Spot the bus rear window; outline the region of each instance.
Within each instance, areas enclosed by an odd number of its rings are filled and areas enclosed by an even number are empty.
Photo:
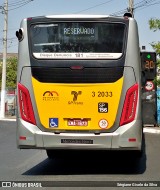
[[[31,25],[30,32],[30,36],[32,48],[33,55],[37,58],[44,59],[102,59],[116,59],[121,57],[123,50],[125,39],[125,25],[121,23],[110,23],[76,22],[67,22],[65,23],[53,23],[37,24]]]

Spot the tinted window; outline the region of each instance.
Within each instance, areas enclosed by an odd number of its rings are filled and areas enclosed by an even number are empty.
[[[101,52],[104,56],[108,55],[105,53],[118,53],[122,54],[123,50],[124,41],[125,33],[125,25],[121,23],[99,23],[85,22],[87,23],[81,22],[68,22],[64,23],[57,23],[43,24],[31,25],[31,33],[32,51],[37,55],[36,53],[68,53],[68,57],[72,53],[81,53],[87,56],[95,55],[96,56],[101,54]],[[58,56],[62,56],[59,54],[54,54]]]

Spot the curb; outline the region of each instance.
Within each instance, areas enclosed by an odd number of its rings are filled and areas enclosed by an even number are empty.
[[[5,118],[1,119],[0,117],[0,121],[16,121],[16,119],[15,118],[11,119],[13,118]]]
[[[144,127],[143,130],[144,133],[149,133],[156,134],[160,134],[160,127]]]

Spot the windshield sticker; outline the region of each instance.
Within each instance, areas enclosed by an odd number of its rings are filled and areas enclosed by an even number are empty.
[[[108,103],[104,102],[99,102],[98,105],[98,112],[101,113],[108,113]]]
[[[54,128],[58,128],[58,118],[49,118],[49,127]]]
[[[34,57],[40,59],[117,59],[121,57],[122,55],[122,53],[33,53]]]
[[[98,126],[102,129],[106,129],[107,128],[109,124],[107,120],[105,119],[101,119],[98,124],[100,125]]]

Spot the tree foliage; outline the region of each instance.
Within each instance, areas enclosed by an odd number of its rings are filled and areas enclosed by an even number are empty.
[[[160,29],[160,19],[155,19],[151,18],[149,21],[149,26],[152,31],[153,29],[153,32],[159,31]],[[152,42],[151,45],[154,50],[155,50],[159,58],[160,58],[160,41],[156,42]],[[156,78],[152,81],[159,87],[160,87],[160,79],[157,77],[154,77]],[[160,59],[157,59],[157,67],[160,68]]]
[[[156,19],[152,18],[149,20],[149,26],[152,31],[153,29],[153,32],[157,32],[156,31],[160,30],[160,19]],[[152,42],[151,45],[156,52],[159,57],[160,57],[160,41],[156,42]]]
[[[156,51],[157,54],[160,58],[160,42],[152,42],[151,44],[152,48]]]
[[[151,18],[149,21],[149,23],[150,29],[154,31],[154,32],[158,30],[160,30],[160,19],[155,19]]]
[[[16,57],[12,57],[8,59],[7,58],[6,73],[6,89],[15,89],[16,87],[17,70],[17,59]],[[0,66],[0,88],[1,88],[2,72],[2,63]]]

